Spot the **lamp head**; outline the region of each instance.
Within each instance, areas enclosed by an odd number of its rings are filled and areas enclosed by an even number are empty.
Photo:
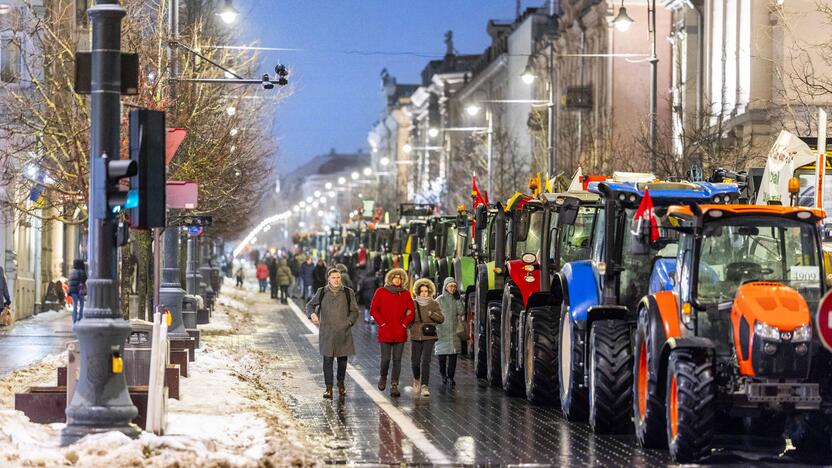
[[[626,32],[630,28],[634,21],[627,13],[626,8],[622,5],[619,10],[619,12],[615,19],[612,22],[618,31],[622,32]]]

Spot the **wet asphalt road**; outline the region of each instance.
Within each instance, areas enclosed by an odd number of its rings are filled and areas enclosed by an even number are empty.
[[[74,339],[72,332],[70,312],[66,311],[55,312],[50,311],[19,321],[9,328],[0,327],[0,378],[13,370],[40,360],[51,354],[58,354],[64,351],[68,342]]]

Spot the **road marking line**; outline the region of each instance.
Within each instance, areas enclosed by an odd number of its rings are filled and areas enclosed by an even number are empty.
[[[400,409],[395,406],[351,364],[348,364],[347,373],[355,382],[373,401],[382,410],[386,413],[389,418],[397,424],[408,439],[435,464],[449,464],[453,463],[443,452],[426,437],[425,432],[416,425],[413,420]],[[318,328],[312,324],[297,304],[290,300],[289,305],[296,316],[312,334],[317,336],[319,332]]]

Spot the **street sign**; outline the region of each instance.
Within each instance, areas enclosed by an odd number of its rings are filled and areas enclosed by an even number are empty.
[[[823,298],[819,304],[815,318],[816,328],[822,343],[828,350],[832,351],[832,291],[829,291]]]
[[[189,226],[188,227],[188,233],[190,237],[197,237],[201,236],[204,231],[204,227],[201,226],[191,225]]]
[[[166,204],[168,208],[185,209],[194,209],[198,207],[198,185],[196,182],[178,181],[167,181],[166,186]]]

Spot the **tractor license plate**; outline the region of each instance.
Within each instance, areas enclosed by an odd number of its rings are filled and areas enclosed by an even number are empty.
[[[813,383],[753,383],[748,385],[748,398],[750,402],[761,403],[793,403],[800,409],[810,409],[819,407],[821,402],[819,390],[819,384]]]

